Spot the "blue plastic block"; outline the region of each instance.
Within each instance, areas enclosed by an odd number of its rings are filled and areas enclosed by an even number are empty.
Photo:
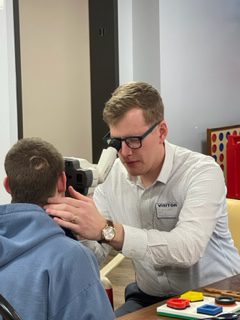
[[[197,308],[197,313],[200,313],[210,315],[216,315],[222,312],[223,310],[224,309],[220,306],[213,305],[209,304],[204,304],[206,305],[202,305],[202,306]]]

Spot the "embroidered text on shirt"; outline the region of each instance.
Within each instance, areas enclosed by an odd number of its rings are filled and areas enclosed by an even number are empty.
[[[173,207],[177,207],[177,203],[157,203],[156,206],[160,208],[166,208]]]

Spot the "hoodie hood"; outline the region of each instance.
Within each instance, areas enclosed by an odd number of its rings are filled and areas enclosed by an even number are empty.
[[[41,207],[32,204],[18,203],[12,203],[14,204],[0,205],[0,268],[19,256],[30,250],[34,247],[37,246],[51,237],[57,236],[65,233],[45,212]]]

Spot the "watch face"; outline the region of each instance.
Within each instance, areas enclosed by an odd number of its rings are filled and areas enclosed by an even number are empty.
[[[116,233],[114,228],[111,226],[107,226],[109,227],[104,228],[102,232],[103,232],[104,239],[108,241],[111,241],[114,237]]]

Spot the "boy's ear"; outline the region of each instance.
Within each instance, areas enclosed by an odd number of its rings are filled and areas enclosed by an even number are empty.
[[[66,189],[66,176],[65,172],[62,172],[61,175],[59,175],[57,183],[57,189],[59,193],[65,193]]]
[[[11,194],[11,190],[9,185],[9,181],[8,177],[5,177],[3,182],[5,190],[10,194]]]

